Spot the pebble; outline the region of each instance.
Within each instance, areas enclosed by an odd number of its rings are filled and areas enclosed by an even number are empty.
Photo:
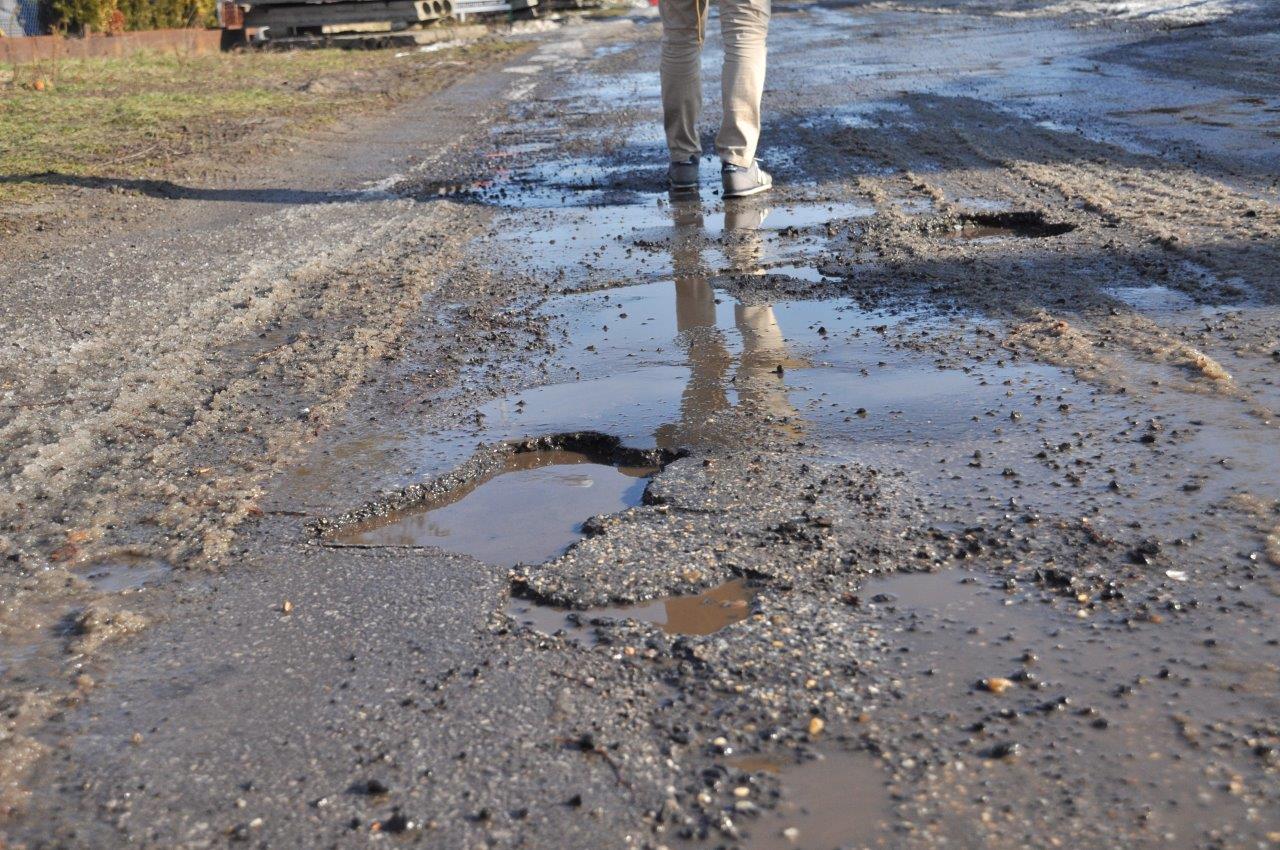
[[[1008,678],[1000,677],[990,677],[980,680],[980,686],[985,690],[996,695],[1001,695],[1014,686],[1014,682]]]

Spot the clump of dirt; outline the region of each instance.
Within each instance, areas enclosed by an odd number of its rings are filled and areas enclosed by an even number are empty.
[[[1031,318],[1011,327],[1003,342],[1003,347],[1011,351],[1025,352],[1045,361],[1071,369],[1080,377],[1116,390],[1125,389],[1124,374],[1109,357],[1100,353],[1091,339],[1066,320],[1041,311]]]
[[[143,616],[127,610],[113,610],[102,605],[95,604],[79,613],[71,624],[68,651],[75,654],[85,654],[93,652],[109,641],[117,639],[139,631],[146,627],[148,620]]]

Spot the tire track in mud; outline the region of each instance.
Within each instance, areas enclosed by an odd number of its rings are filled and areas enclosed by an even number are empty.
[[[11,469],[5,516],[23,518],[8,543],[11,560],[18,552],[47,553],[58,567],[28,576],[7,572],[2,578],[5,604],[0,616],[0,640],[10,642],[34,630],[50,633],[28,658],[5,663],[7,683],[0,696],[10,706],[0,786],[12,789],[43,749],[28,736],[59,703],[79,700],[90,687],[75,676],[104,641],[138,630],[145,622],[125,609],[129,600],[103,598],[82,579],[87,565],[155,559],[181,565],[232,558],[238,525],[262,512],[257,503],[267,479],[292,463],[303,448],[344,405],[371,363],[393,352],[406,323],[456,255],[449,238],[476,228],[484,216],[475,210],[440,203],[427,214],[412,208],[386,218],[353,242],[347,224],[336,222],[299,246],[301,262],[282,261],[239,278],[235,284],[197,306],[145,352],[145,360],[116,382],[121,391],[106,407],[83,419],[71,418],[18,469]],[[37,661],[75,687],[66,693],[36,674],[37,691],[27,693],[23,671]],[[3,433],[15,437],[37,427],[35,412],[11,418]],[[76,619],[65,637],[56,637],[63,617]],[[272,330],[264,343],[251,330],[263,326]],[[230,305],[251,299],[252,308],[241,312]]]
[[[431,264],[448,262],[443,234],[464,231],[465,210],[443,216],[438,224],[407,212],[390,218],[353,245],[348,221],[336,220],[297,247],[300,261],[284,261],[254,270],[190,309],[149,345],[134,369],[89,386],[88,394],[106,393],[111,399],[88,410],[73,401],[56,422],[38,409],[20,411],[4,425],[3,435],[25,448],[8,456],[10,488],[4,514],[24,517],[17,529],[10,520],[9,552],[31,549],[65,563],[111,555],[114,546],[180,561],[197,554],[212,558],[226,554],[234,526],[250,505],[257,481],[270,474],[270,467],[255,469],[255,458],[271,459],[307,438],[338,407],[365,365],[386,352],[432,278]],[[266,327],[280,344],[245,358],[240,344],[253,348],[254,329]],[[159,524],[164,531],[129,540],[140,519]],[[105,338],[94,343],[110,358],[119,341]],[[49,391],[37,379],[26,387],[31,397],[42,397]],[[58,514],[32,513],[45,504]],[[429,260],[423,244],[438,249]],[[125,327],[124,316],[107,321]],[[126,505],[134,515],[115,513]]]

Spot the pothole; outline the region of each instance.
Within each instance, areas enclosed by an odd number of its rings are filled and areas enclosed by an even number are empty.
[[[516,622],[548,635],[562,635],[583,643],[599,643],[601,636],[600,628],[624,620],[651,623],[670,634],[708,636],[748,617],[757,590],[747,579],[735,579],[697,594],[676,595],[634,605],[600,607],[583,610],[568,610],[540,604],[524,599],[512,599],[506,611]]]
[[[868,754],[832,749],[817,752],[817,757],[797,764],[765,756],[743,756],[732,760],[730,766],[748,773],[763,772],[777,777],[779,789],[775,807],[763,809],[757,818],[739,820],[745,835],[740,845],[745,850],[795,850],[799,848],[872,847],[881,845],[880,839],[890,832],[891,801],[885,772]]]
[[[938,234],[944,238],[966,240],[990,240],[1014,238],[1044,238],[1062,235],[1075,230],[1075,225],[1064,222],[1048,222],[1040,213],[1024,211],[981,213],[962,214],[959,219],[944,225],[944,229]]]
[[[583,523],[592,516],[615,513],[640,503],[648,480],[661,467],[654,456],[639,452],[594,450],[586,441],[559,446],[543,444],[529,450],[507,451],[480,474],[468,478],[465,471],[458,475],[461,481],[426,486],[418,499],[414,487],[396,499],[408,505],[383,513],[376,506],[363,512],[372,516],[353,522],[338,522],[338,531],[330,539],[330,545],[385,547],[433,547],[471,556],[485,562],[504,566],[542,562],[559,555],[581,536]]]
[[[823,275],[818,268],[809,265],[795,264],[785,264],[759,270],[759,275],[781,275],[812,283],[833,283],[836,279]]]

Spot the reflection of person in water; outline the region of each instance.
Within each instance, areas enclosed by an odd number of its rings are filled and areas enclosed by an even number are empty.
[[[694,199],[671,206],[675,227],[672,246],[677,328],[687,352],[690,377],[682,397],[680,422],[660,426],[656,437],[664,448],[722,442],[720,415],[729,411],[728,374],[733,361],[724,333],[718,326],[715,294],[701,262],[703,219],[700,202]],[[798,414],[788,400],[783,376],[786,368],[802,364],[790,356],[771,304],[751,305],[736,304],[733,317],[743,346],[733,378],[739,408],[753,414],[794,422]],[[759,228],[768,213],[768,208],[731,206],[725,214],[726,251],[734,272],[755,272],[760,251]],[[794,433],[794,423],[786,432]]]

